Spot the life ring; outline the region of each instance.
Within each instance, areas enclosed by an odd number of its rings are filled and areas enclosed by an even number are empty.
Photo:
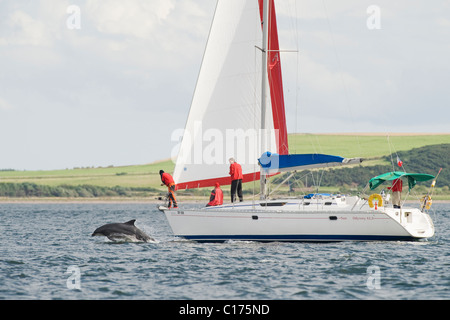
[[[432,202],[431,196],[427,195],[426,195],[422,197],[421,204],[421,208],[423,209],[424,207],[427,211],[428,210],[431,208]]]
[[[379,194],[372,194],[368,199],[368,203],[370,208],[372,208],[374,207],[374,203],[373,200],[376,199],[378,203],[378,205],[376,206],[381,207],[383,204],[383,200],[381,195]]]

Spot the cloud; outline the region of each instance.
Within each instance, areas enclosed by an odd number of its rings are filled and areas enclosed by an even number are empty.
[[[152,37],[156,30],[157,26],[161,24],[169,15],[174,8],[174,1],[170,0],[155,0],[151,1],[133,0],[122,1],[118,0],[103,1],[99,0],[87,0],[85,9],[86,13],[100,32],[108,34],[121,35],[135,37],[142,39]]]
[[[0,98],[0,110],[9,110],[13,109],[13,106],[10,104],[5,100],[1,97]]]
[[[0,39],[0,45],[21,45],[44,46],[49,45],[51,42],[48,36],[48,33],[44,22],[35,19],[25,12],[16,9],[3,24],[3,28],[7,28],[10,33]]]
[[[61,39],[61,33],[67,16],[66,11],[68,5],[68,0],[61,0],[57,1],[47,0],[39,0],[31,2],[0,1],[0,45],[25,46],[52,46],[56,41]]]
[[[81,28],[77,30],[69,30],[63,20],[59,29],[57,48],[61,50],[65,46],[63,54],[67,57],[72,55],[83,54],[89,59],[99,59],[101,64],[109,63],[119,66],[124,72],[146,74],[148,70],[165,72],[177,70],[191,66],[195,60],[201,61],[204,46],[206,41],[214,7],[214,3],[208,0],[197,1],[193,0],[132,0],[126,1],[112,0],[108,1],[92,0],[87,0],[79,4],[81,20]],[[60,9],[66,15],[62,18],[67,19],[66,8]]]

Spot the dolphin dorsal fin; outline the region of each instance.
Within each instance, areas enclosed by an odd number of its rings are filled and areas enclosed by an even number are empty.
[[[136,220],[134,219],[132,220],[131,220],[127,222],[125,222],[125,224],[134,226],[134,224]]]

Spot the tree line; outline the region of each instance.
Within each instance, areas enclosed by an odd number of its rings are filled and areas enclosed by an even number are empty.
[[[144,196],[148,196],[153,193],[159,192],[157,189],[149,187],[125,187],[119,186],[109,187],[89,185],[64,185],[56,186],[42,185],[26,182],[21,183],[0,183],[0,197],[60,197],[83,198],[110,197],[121,197]]]

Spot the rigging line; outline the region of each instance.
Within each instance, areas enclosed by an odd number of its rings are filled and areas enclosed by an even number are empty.
[[[395,171],[395,163],[393,159],[393,156],[392,155],[395,153],[396,156],[399,157],[397,152],[393,143],[390,143],[389,146],[391,154],[391,163],[392,163],[393,171]],[[405,164],[405,163],[403,163],[401,167],[404,173],[405,171],[406,173]],[[395,152],[391,152],[391,144],[394,151]],[[388,141],[390,141],[389,139]]]
[[[317,186],[315,180],[313,171],[310,171],[312,178],[314,187],[316,187]]]
[[[254,75],[254,81],[255,85],[254,94],[254,112],[255,116],[257,114],[257,110],[258,100],[256,87],[257,81],[257,72],[255,72]],[[252,203],[254,209],[255,205],[255,199],[256,179],[256,163],[254,163],[253,168],[253,191],[252,189],[253,195]],[[254,54],[254,70],[258,69],[257,68],[257,65],[258,53],[256,48],[255,47]],[[256,116],[253,117],[253,123],[254,121],[253,127],[256,128],[256,124],[257,124],[256,120]],[[257,150],[258,150],[259,142],[257,138],[255,143],[257,144],[256,149]],[[257,38],[256,34],[255,33],[255,38]]]
[[[295,46],[295,50],[279,50],[282,52],[293,52],[297,53],[295,62],[296,66],[295,71],[295,84],[294,88],[295,92],[294,94],[295,104],[294,127],[294,133],[298,133],[299,131],[298,125],[299,101],[299,40],[298,13],[296,0],[291,1],[281,2],[277,2],[277,5],[283,5],[284,10],[289,13],[288,16],[289,30],[292,31],[288,33],[291,40],[289,40],[289,44]]]
[[[279,52],[281,53],[286,52],[290,53],[294,52],[292,53],[296,53],[299,51],[297,50],[293,50],[285,49],[287,50],[282,49],[276,50],[270,50],[268,49],[264,50],[260,47],[256,45],[254,47],[261,51],[262,52]]]
[[[394,163],[392,153],[390,139],[389,133],[387,136],[387,141],[389,149],[390,157],[391,159],[392,171],[395,171]]]
[[[319,135],[317,134],[315,134],[310,136],[313,136],[313,139],[311,139],[311,143],[313,147],[314,151],[314,153],[319,154],[319,153],[323,153],[323,150],[319,139]]]
[[[274,188],[272,190],[269,194],[269,196],[271,195],[276,191],[291,178],[291,177],[295,175],[296,171],[294,171],[289,174],[289,171],[285,176],[287,175],[287,178],[286,178]]]
[[[406,173],[406,164],[404,163],[402,163],[401,168],[403,171],[404,172]],[[393,146],[395,154],[398,156],[398,154],[395,148],[395,146]]]
[[[317,193],[319,193],[320,186],[322,181],[324,172],[326,170],[323,168],[319,168],[317,174],[318,172],[317,178],[318,176],[318,183],[316,187],[317,187]],[[319,177],[320,174],[320,179]]]
[[[294,183],[293,182],[294,186],[296,184],[299,186],[297,187],[301,187],[300,183],[303,178],[307,177],[310,173],[311,172],[308,172],[297,178],[297,173],[299,176],[301,172],[294,171],[294,175],[293,173],[289,178],[293,177]],[[304,188],[307,188],[307,186],[304,182],[303,184]]]
[[[324,152],[319,139],[319,135],[315,135],[315,138],[317,142],[319,148],[317,149],[319,149],[319,153],[324,153]]]
[[[299,93],[300,89],[299,84],[299,54],[297,54],[296,57],[296,73],[295,98],[295,133],[298,133],[298,120],[299,98]]]
[[[352,111],[348,90],[346,83],[343,76],[343,71],[342,64],[337,51],[335,39],[334,34],[331,27],[331,23],[328,15],[325,3],[325,0],[322,0],[323,7],[325,12],[327,23],[331,37],[333,47],[333,51],[335,55],[339,70],[339,75],[343,86],[345,99],[346,101],[348,112],[350,115],[353,128],[353,132],[356,132],[355,123],[356,122]],[[359,137],[358,135],[354,135],[356,136],[356,140],[360,151],[361,151],[361,146],[360,142]]]
[[[294,0],[295,20],[294,18],[295,24],[295,37],[296,41],[295,41],[297,53],[296,56],[296,80],[295,91],[296,89],[295,98],[295,132],[298,133],[298,120],[299,98],[299,93],[300,89],[299,84],[299,75],[300,77],[299,68],[299,43],[298,18],[297,13],[298,15],[297,6],[297,1]]]
[[[316,147],[313,141],[312,134],[306,134],[307,137],[310,143],[312,148],[316,154],[318,153],[316,149]]]
[[[317,154],[322,153],[321,150],[322,150],[319,139],[317,134],[306,134],[313,150],[314,151],[313,153]]]
[[[351,115],[351,110],[349,100],[348,92],[347,87],[342,74],[342,65],[339,56],[337,52],[335,39],[334,37],[334,33],[332,32],[331,23],[329,19],[325,3],[325,0],[322,0],[322,2],[327,22],[328,27],[331,37],[333,47],[333,51],[335,55],[338,65],[340,72],[339,71],[341,81],[343,85],[345,98],[346,98],[347,106],[349,110],[349,111]]]
[[[286,17],[287,15],[286,21],[287,21],[289,25],[289,29],[291,30],[298,31],[295,28],[297,20],[295,19],[297,18],[296,13],[297,13],[296,8],[296,0],[292,0],[288,1],[281,1],[275,2],[277,8],[279,5],[281,10],[276,12],[287,12]],[[287,36],[291,37],[290,38],[289,42],[292,43],[296,41],[298,33],[289,32]],[[295,9],[293,9],[292,1],[294,3]]]

